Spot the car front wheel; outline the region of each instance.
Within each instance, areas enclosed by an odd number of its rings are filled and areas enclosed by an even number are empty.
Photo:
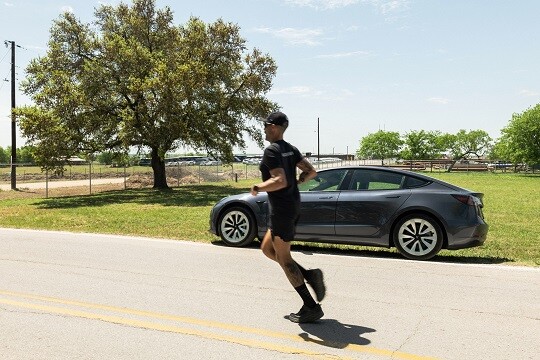
[[[426,260],[435,256],[441,250],[443,243],[443,235],[440,227],[434,219],[426,215],[420,214],[413,214],[400,219],[394,228],[393,239],[397,249],[404,257],[415,260]]]
[[[224,211],[220,218],[218,226],[221,239],[228,245],[237,247],[249,245],[254,240],[256,232],[256,224],[250,211],[240,207],[233,207]]]

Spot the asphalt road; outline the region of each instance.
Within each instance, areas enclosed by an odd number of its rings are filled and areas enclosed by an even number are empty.
[[[294,253],[296,260],[307,267],[320,267],[324,270],[329,294],[322,304],[326,315],[318,324],[295,325],[283,317],[301,306],[298,297],[277,265],[268,260],[256,248],[238,249],[206,244],[128,237],[20,230],[0,229],[0,359],[281,359],[461,359],[540,359],[540,269],[491,265],[464,265],[326,254]]]

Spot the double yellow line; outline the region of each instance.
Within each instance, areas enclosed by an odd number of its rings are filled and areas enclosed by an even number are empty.
[[[117,314],[123,314],[145,318],[165,320],[175,322],[179,322],[185,325],[193,325],[215,329],[219,329],[246,334],[251,334],[276,339],[282,339],[295,342],[306,343],[302,337],[279,332],[194,318],[126,308],[77,301],[3,290],[0,290],[0,304],[41,311],[48,313],[102,321],[117,324],[140,328],[195,336],[207,339],[223,341],[260,349],[264,349],[287,354],[295,354],[322,359],[353,359],[347,357],[293,347],[276,343],[222,334],[218,332],[203,331],[191,328],[123,317]],[[358,353],[376,355],[387,358],[413,360],[427,360],[431,358],[400,352],[353,344],[346,344],[346,350]],[[74,307],[104,311],[116,314],[111,315],[95,312],[84,311],[68,307]],[[57,304],[64,305],[64,307],[54,306],[50,304]],[[30,300],[35,302],[23,301]]]

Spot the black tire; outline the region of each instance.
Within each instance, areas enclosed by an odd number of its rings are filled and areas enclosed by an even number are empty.
[[[393,235],[393,242],[398,251],[406,258],[416,260],[426,260],[432,258],[441,250],[443,243],[443,234],[440,226],[432,217],[422,214],[411,214],[399,219],[394,228]]]
[[[256,224],[252,212],[242,207],[232,207],[225,210],[219,219],[218,226],[220,237],[228,246],[241,247],[250,244],[254,239],[256,235]]]

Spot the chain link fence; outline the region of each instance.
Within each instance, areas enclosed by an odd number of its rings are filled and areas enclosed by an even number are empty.
[[[76,165],[66,166],[64,172],[60,174],[42,171],[40,167],[23,164],[18,164],[16,168],[16,189],[38,192],[43,192],[47,198],[51,194],[55,196],[69,195],[70,191],[64,189],[78,187],[81,193],[89,193],[106,190],[122,190],[149,187],[153,187],[153,172],[151,166],[114,167],[93,163],[85,163]],[[199,184],[231,181],[235,182],[245,179],[256,179],[261,178],[257,163],[246,164],[242,163],[224,164],[217,162],[211,165],[193,164],[166,164],[166,170],[167,182],[170,187],[175,187],[188,184]],[[427,160],[409,161],[379,160],[343,160],[336,158],[311,158],[310,160],[316,169],[321,169],[335,167],[360,165],[383,166],[423,172],[446,172],[452,162],[448,160]],[[506,172],[535,171],[524,166],[518,166],[501,162],[486,162],[469,161],[454,164],[452,171],[461,172],[465,171]],[[0,164],[0,191],[11,190],[11,164]]]

